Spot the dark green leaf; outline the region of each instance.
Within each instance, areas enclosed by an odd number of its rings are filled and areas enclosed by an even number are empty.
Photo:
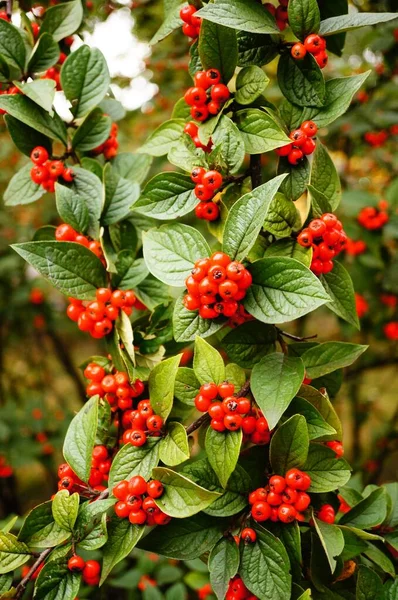
[[[97,424],[98,420],[98,396],[94,396],[88,401],[72,420],[67,431],[63,448],[63,454],[66,461],[81,480],[88,482],[91,468],[92,451],[95,444]]]
[[[325,195],[328,200],[333,211],[338,207],[341,199],[341,186],[338,174],[335,166],[324,145],[318,141],[316,147],[313,157],[310,182],[315,189]]]
[[[291,102],[299,106],[310,107],[321,107],[324,105],[326,96],[325,83],[322,72],[311,54],[307,54],[302,60],[293,59],[290,52],[281,56],[278,66],[278,82],[284,96]]]
[[[54,113],[52,106],[55,95],[55,81],[48,79],[40,79],[24,83],[16,81],[14,83],[24,96],[31,99],[36,104],[47,112],[53,117]]]
[[[145,180],[153,160],[151,156],[142,154],[120,153],[112,161],[112,166],[118,175],[129,180],[140,184]]]
[[[385,520],[387,509],[387,501],[386,490],[383,488],[378,488],[371,493],[368,497],[362,500],[357,504],[347,513],[342,516],[340,520],[340,524],[345,524],[362,529],[369,529],[381,524]]]
[[[368,347],[363,345],[332,341],[319,344],[305,351],[301,357],[304,363],[306,371],[306,376],[310,378],[317,378],[332,372],[338,369],[351,365]]]
[[[350,479],[350,468],[347,462],[341,458],[337,459],[334,452],[329,448],[323,445],[311,443],[309,449],[308,457],[303,469],[311,478],[311,485],[308,491],[319,493],[333,491],[337,488],[344,485]]]
[[[213,548],[209,556],[209,560],[208,564],[210,573],[210,582],[213,590],[219,600],[224,599],[228,588],[229,582],[237,572],[240,560],[239,551],[237,544],[232,538],[222,538]]]
[[[23,35],[22,37],[20,30],[11,23],[4,19],[2,19],[0,25],[0,53],[13,68],[23,72],[25,68],[26,52]]]
[[[58,213],[64,222],[70,225],[78,232],[83,233],[87,230],[89,223],[89,215],[87,206],[80,196],[71,189],[57,183],[56,186],[56,204]]]
[[[251,108],[238,111],[235,115],[235,121],[238,128],[241,131],[245,145],[246,152],[250,154],[259,154],[273,150],[289,143],[289,139],[278,123],[268,114],[260,109]]]
[[[88,234],[92,237],[96,239],[99,237],[99,219],[102,211],[104,199],[103,200],[104,192],[100,178],[91,171],[75,166],[77,167],[73,167],[74,177],[73,182],[68,187],[76,193],[81,198],[81,202],[86,204],[90,218],[88,230]]]
[[[342,440],[342,426],[335,410],[328,397],[326,392],[322,393],[310,386],[303,385],[299,391],[298,395],[312,404],[319,412],[327,423],[334,428],[337,433],[327,437],[327,440]]]
[[[282,194],[278,192],[272,201],[263,226],[264,230],[270,233],[278,238],[289,237],[292,232],[301,229],[301,217],[293,202],[289,200]]]
[[[158,174],[149,181],[142,192],[140,197],[134,206],[134,210],[147,216],[162,220],[167,220],[180,217],[192,211],[198,202],[198,200],[193,191],[195,186],[190,177],[182,173],[170,172]]]
[[[34,596],[35,600],[74,600],[79,590],[81,578],[81,574],[72,572],[68,568],[66,559],[64,560],[52,560],[48,561],[40,572],[35,585],[35,591]]]
[[[111,121],[110,117],[104,115],[101,109],[95,107],[87,116],[83,122],[78,128],[75,133],[72,140],[72,147],[79,152],[87,152],[101,145],[108,139],[111,126]]]
[[[397,13],[360,13],[356,12],[346,15],[341,15],[336,17],[332,17],[322,21],[319,32],[320,35],[325,36],[362,27],[386,22],[397,19]]]
[[[218,0],[216,4],[209,3],[197,13],[197,16],[225,26],[231,28],[241,31],[270,34],[270,33],[279,34],[279,30],[277,27],[273,18],[267,10],[252,0]]]
[[[202,66],[205,70],[210,69],[218,69],[221,74],[222,80],[226,85],[233,76],[237,64],[238,54],[238,49],[236,35],[235,31],[218,23],[208,20],[204,20],[201,27],[198,50]]]
[[[296,397],[287,409],[286,414],[289,415],[300,414],[304,416],[307,424],[309,439],[314,440],[323,441],[324,436],[328,439],[337,433],[333,427],[327,423],[315,406],[303,398]]]
[[[135,475],[140,475],[146,479],[149,479],[153,469],[158,464],[159,458],[159,453],[158,438],[149,438],[143,447],[135,447],[129,444],[124,445],[115,456],[112,465],[109,475],[109,487],[113,488],[115,484],[125,479],[129,479]]]
[[[154,367],[149,376],[149,393],[152,407],[155,413],[159,415],[166,420],[172,408],[174,395],[174,384],[180,360],[182,355],[178,354],[176,356],[166,359]]]
[[[270,446],[270,461],[274,473],[282,475],[285,475],[288,470],[292,468],[302,468],[307,459],[309,446],[309,440],[308,431],[305,418],[301,415],[294,415],[279,427],[272,438]]]
[[[231,331],[222,339],[221,344],[227,354],[229,359],[235,362],[243,368],[251,368],[265,356],[275,350],[276,330],[273,326],[255,322],[247,322]]]
[[[33,149],[37,146],[44,146],[50,155],[52,151],[51,142],[49,138],[27,125],[9,115],[4,115],[4,119],[11,137],[14,143],[23,154],[30,156]],[[31,163],[24,168],[30,175]],[[32,184],[44,193],[40,185],[38,186],[32,182]],[[25,193],[20,196],[25,199]],[[30,195],[28,192],[28,198]]]
[[[101,577],[100,586],[105,581],[115,565],[128,556],[141,538],[145,528],[142,526],[130,524],[129,519],[121,519],[115,515],[110,520],[108,524],[108,539],[105,545],[102,549],[103,557],[101,572]]]
[[[59,526],[55,521],[52,512],[52,502],[48,501],[37,506],[29,512],[20,531],[18,538],[20,542],[23,542],[32,547],[42,548],[53,547],[65,541],[70,538],[71,532]]]
[[[383,590],[382,581],[377,573],[364,565],[359,565],[358,571],[356,591],[356,600],[380,600]]]
[[[181,26],[181,20],[179,16],[181,5],[181,0],[164,0],[163,7],[164,5],[164,17],[162,25],[153,37],[150,42],[151,45],[155,45],[162,40],[174,30]]]
[[[225,488],[231,475],[235,468],[239,457],[242,440],[242,430],[234,431],[218,432],[209,427],[206,434],[205,446],[209,462],[216,474],[222,486]]]
[[[52,118],[47,111],[40,107],[32,100],[27,97],[20,94],[2,95],[0,99],[0,107],[13,117],[46,136],[52,139],[58,140],[67,145],[67,134],[65,125],[56,112]]]
[[[318,32],[320,24],[320,13],[317,0],[291,0],[288,6],[288,14],[289,24],[293,32],[299,39],[303,41],[307,35]]]
[[[221,155],[227,169],[231,173],[236,173],[240,168],[243,162],[245,155],[245,147],[243,138],[239,130],[230,118],[222,115],[218,122],[216,127],[212,135],[212,140],[214,145],[221,148]]]
[[[4,204],[8,206],[14,206],[22,204],[27,204],[35,201],[42,197],[45,192],[41,185],[34,183],[31,178],[30,173],[32,166],[31,162],[18,171],[11,179],[4,193],[3,200],[4,198]]]
[[[322,545],[327,557],[330,567],[332,573],[334,573],[337,565],[336,558],[341,555],[344,548],[344,537],[342,531],[336,526],[322,521],[314,517],[315,527]]]
[[[310,164],[306,156],[298,165],[291,165],[285,157],[280,157],[278,165],[278,173],[282,174],[287,173],[288,175],[281,186],[281,192],[289,199],[293,201],[297,200],[305,191],[310,179]]]
[[[305,248],[292,239],[281,239],[271,244],[265,251],[263,255],[265,258],[275,256],[281,256],[295,259],[302,263],[307,267],[311,265],[312,251],[310,248]]]
[[[105,202],[104,211],[101,220],[104,225],[111,225],[117,223],[129,215],[131,206],[138,200],[140,188],[138,184],[121,177],[114,172],[109,163],[104,169],[105,197]]]
[[[270,35],[256,34],[239,31],[237,36],[238,42],[238,66],[243,67],[253,65],[262,66],[272,61],[278,55],[278,46]]]
[[[357,328],[359,330],[359,321],[355,306],[355,297],[353,284],[350,276],[346,269],[339,262],[335,261],[333,270],[328,273],[321,276],[322,284],[332,300],[326,305],[340,317]]]
[[[74,0],[47,8],[45,12],[45,16],[40,28],[40,33],[41,35],[46,32],[52,34],[55,40],[59,41],[72,34],[78,29],[83,17],[83,9],[81,0]]]
[[[42,33],[40,36],[30,56],[27,69],[29,73],[39,73],[47,70],[58,62],[60,54],[60,49],[58,44],[50,33]]]
[[[189,342],[194,340],[198,336],[205,338],[210,336],[222,328],[226,321],[224,318],[220,317],[216,319],[204,319],[200,317],[198,311],[190,311],[185,308],[182,301],[183,295],[177,298],[173,315],[173,331],[174,337],[177,342]]]

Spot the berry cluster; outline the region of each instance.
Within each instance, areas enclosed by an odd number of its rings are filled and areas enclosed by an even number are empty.
[[[366,207],[362,209],[358,215],[357,219],[360,225],[368,230],[376,230],[380,229],[389,221],[389,217],[386,208],[380,208],[379,204],[379,208],[373,207]],[[382,206],[386,206],[383,203]]]
[[[366,300],[363,296],[358,293],[355,293],[355,305],[357,314],[360,319],[364,317],[364,315],[368,312],[369,308],[368,302]]]
[[[288,7],[289,0],[279,0],[279,6],[277,7],[270,3],[264,3],[264,7],[275,17],[278,28],[282,31],[287,27],[288,23],[288,11],[287,7]]]
[[[202,144],[199,138],[198,133],[198,125],[192,121],[191,121],[186,124],[184,128],[184,132],[192,139],[194,143],[196,148],[201,148],[204,152],[209,153],[212,149],[213,144],[211,138],[207,145]]]
[[[90,476],[88,482],[91,487],[96,490],[101,492],[105,489],[102,484],[108,480],[108,476],[111,466],[112,460],[106,447],[102,445],[93,447]],[[78,477],[67,463],[62,463],[58,469],[58,475],[59,479],[58,486],[58,490],[66,489],[70,492],[74,491],[77,488],[85,487],[85,485]]]
[[[254,408],[248,398],[234,395],[234,384],[225,381],[217,386],[214,382],[204,384],[200,387],[199,392],[195,398],[195,407],[201,412],[208,412],[211,419],[210,426],[215,430],[219,432],[227,431],[234,431],[242,429],[246,441],[250,441],[255,444],[267,444],[270,439],[270,433],[267,421],[263,415]]]
[[[195,187],[194,192],[196,196],[200,201],[195,209],[195,213],[198,218],[204,219],[209,221],[213,221],[217,219],[219,215],[219,207],[212,200],[216,192],[222,186],[223,178],[219,172],[215,170],[206,171],[203,167],[195,167],[191,173],[191,180],[196,184]]]
[[[136,447],[140,447],[146,443],[148,434],[154,437],[160,436],[163,425],[163,419],[159,415],[155,415],[149,399],[144,399],[137,403],[137,409],[127,411],[123,417],[123,425],[130,426],[123,432],[122,442],[125,444],[129,443]]]
[[[95,155],[103,154],[103,155],[106,160],[110,160],[116,156],[119,145],[117,138],[118,130],[118,125],[114,122],[111,127],[110,135],[106,141],[102,144],[93,150],[92,149],[92,154]]]
[[[109,334],[113,328],[113,323],[118,317],[120,310],[122,310],[128,315],[132,313],[132,308],[136,301],[136,296],[132,290],[112,290],[108,288],[99,288],[96,292],[96,300],[91,302],[73,298],[69,298],[70,303],[67,309],[67,315],[72,321],[76,321],[80,330],[89,332],[92,337],[99,339]]]
[[[327,523],[332,524],[335,522],[335,511],[332,505],[328,504],[323,504],[319,510],[317,515],[318,519],[322,521]]]
[[[356,256],[365,252],[367,248],[367,247],[366,243],[362,240],[354,240],[348,237],[346,243],[345,248],[345,252],[350,256]]]
[[[237,312],[230,318],[228,322],[228,326],[234,328],[248,321],[254,320],[254,317],[247,312],[242,304],[239,304]]]
[[[90,560],[86,561],[80,556],[75,554],[69,559],[68,564],[68,569],[72,572],[78,573],[82,572],[83,580],[85,584],[95,586],[99,584],[100,578],[101,567],[98,561],[94,560]]]
[[[115,513],[119,518],[128,518],[131,523],[137,525],[165,525],[169,523],[171,518],[160,510],[154,500],[163,496],[164,488],[161,482],[156,480],[152,480],[147,483],[142,476],[138,475],[128,480],[124,480],[119,483],[113,488],[112,493],[118,500],[114,507]]]
[[[140,379],[135,380],[134,384],[130,383],[127,373],[115,370],[111,373],[107,373],[104,368],[96,363],[93,362],[88,364],[84,370],[84,375],[89,381],[85,391],[89,397],[97,395],[106,399],[109,403],[113,412],[119,409],[123,411],[131,409],[133,405],[133,399],[141,395],[145,388],[143,383]]]
[[[337,458],[341,458],[344,454],[344,448],[342,443],[336,440],[337,441],[332,441],[326,442],[326,446],[332,449],[335,453]]]
[[[219,113],[224,103],[229,99],[230,95],[228,87],[221,83],[221,73],[216,69],[210,69],[206,71],[200,71],[195,74],[194,79],[195,86],[188,89],[184,97],[186,102],[191,108],[190,110],[192,118],[199,122],[203,122],[211,115],[215,115]]]
[[[60,72],[62,64],[64,63],[67,57],[66,53],[61,52],[58,61],[57,65],[50,67],[41,77],[41,79],[49,79],[54,81],[56,86],[56,90],[61,92],[62,88],[60,78]],[[32,25],[33,28],[33,22]]]
[[[0,455],[0,478],[7,478],[12,476],[13,472],[13,470],[11,466],[7,464],[6,458],[5,457]]]
[[[255,489],[249,496],[249,502],[252,506],[251,510],[251,514],[254,520],[261,522],[265,521],[269,519],[274,522],[280,521],[284,523],[289,523],[295,520],[302,521],[304,520],[303,512],[309,507],[311,500],[310,496],[305,492],[311,486],[311,479],[309,475],[297,469],[293,468],[288,471],[285,476],[274,475],[270,477],[267,487]]]
[[[66,241],[75,242],[86,247],[94,253],[101,261],[105,266],[105,260],[101,245],[99,241],[91,240],[86,236],[75,231],[70,225],[63,223],[58,226],[55,231],[55,239],[58,241]]]
[[[313,251],[312,261],[310,268],[317,275],[330,272],[333,268],[333,263],[332,259],[338,255],[345,247],[347,237],[342,228],[342,224],[333,213],[325,213],[319,219],[315,219],[310,222],[307,228],[303,229],[297,238],[297,242],[304,247],[312,247]]]
[[[181,19],[184,23],[182,27],[182,31],[184,35],[190,38],[195,39],[199,36],[200,32],[201,23],[202,19],[195,15],[197,9],[192,5],[186,5],[181,8],[179,15]]]
[[[230,580],[227,592],[225,598],[227,600],[257,600],[257,597],[250,592],[246,587],[243,581],[239,575],[236,575]]]
[[[389,135],[387,131],[386,130],[382,130],[378,132],[366,132],[364,135],[364,139],[368,144],[374,148],[376,148],[384,146],[384,145],[388,139]]]
[[[251,275],[241,262],[231,261],[229,256],[222,252],[216,252],[209,258],[204,258],[195,262],[194,268],[185,282],[188,293],[184,297],[183,302],[186,309],[191,311],[198,310],[201,317],[207,319],[212,319],[221,315],[232,317],[237,313],[240,301],[246,296],[246,292],[252,282]]]
[[[317,34],[310,34],[305,38],[304,43],[299,42],[293,45],[291,49],[291,54],[294,59],[301,60],[306,56],[307,52],[313,55],[319,67],[322,69],[327,65],[328,59],[328,55],[326,51],[326,40]]]
[[[318,128],[314,121],[305,121],[299,128],[291,132],[289,136],[292,142],[282,147],[275,150],[278,156],[287,157],[288,162],[293,165],[297,165],[303,159],[305,155],[310,155],[315,151],[316,144],[313,138],[316,135]]]
[[[36,184],[40,184],[47,192],[54,192],[56,183],[60,177],[66,182],[72,182],[74,178],[74,171],[69,167],[65,167],[63,162],[60,160],[49,160],[49,155],[46,149],[42,146],[38,146],[33,149],[30,157],[34,165],[30,172],[31,179]]]

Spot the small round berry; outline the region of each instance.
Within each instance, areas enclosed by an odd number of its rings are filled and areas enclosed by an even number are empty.
[[[300,128],[304,133],[308,137],[313,137],[317,134],[318,128],[315,122],[311,120],[310,120],[303,122]]]
[[[299,43],[301,42],[294,44],[291,49],[291,54],[294,59],[298,60],[302,60],[305,56],[307,54],[307,50],[303,43]]]
[[[62,161],[57,160],[55,161],[51,161],[48,165],[48,169],[51,179],[56,179],[62,175],[64,170],[64,166],[62,162]]]
[[[222,184],[223,180],[222,176],[218,171],[212,170],[205,173],[202,180],[204,185],[208,187],[209,189],[214,191],[220,188]]]
[[[218,388],[216,384],[214,383],[206,383],[201,386],[199,391],[201,395],[202,395],[211,400],[213,400],[217,397],[218,393]]]
[[[296,490],[289,487],[286,487],[282,494],[283,503],[288,504],[294,504],[296,501],[298,496],[298,492]]]
[[[136,511],[131,511],[129,514],[129,520],[131,524],[140,525],[142,525],[146,523],[147,517],[146,513],[142,510],[141,509]]]
[[[202,202],[206,202],[212,199],[214,194],[213,195],[213,190],[207,186],[203,184],[197,184],[194,189],[195,196]]]
[[[108,457],[108,452],[107,448],[103,445],[99,445],[94,447],[92,454],[93,459],[100,462],[106,460]]]
[[[45,147],[40,146],[36,146],[32,151],[30,157],[33,163],[40,166],[44,164],[49,158],[49,156],[48,152]]]
[[[131,507],[124,501],[120,501],[116,503],[114,507],[115,513],[119,518],[126,518],[128,517],[130,512],[131,512]]]
[[[257,535],[255,531],[251,528],[244,528],[241,533],[241,539],[246,543],[253,543],[257,540]]]
[[[197,105],[192,106],[190,111],[192,118],[193,118],[198,121],[201,122],[205,121],[208,117],[209,113],[208,109],[206,105],[201,105],[195,104]]]
[[[245,415],[250,411],[251,407],[251,403],[249,399],[244,397],[240,397],[236,399],[236,401],[238,405],[238,413],[242,415]]]
[[[218,432],[222,432],[225,431],[226,428],[223,419],[214,419],[213,417],[210,424],[211,428]]]
[[[82,557],[77,555],[73,555],[68,561],[68,569],[73,572],[81,572],[84,568],[86,563]]]
[[[213,419],[220,420],[224,418],[225,414],[223,406],[224,405],[220,402],[212,402],[208,410],[209,416]]]
[[[293,505],[286,504],[281,504],[278,509],[278,516],[280,521],[284,523],[290,523],[294,521],[296,517],[297,512]]]
[[[326,46],[325,39],[320,36],[316,34],[310,34],[305,38],[304,43],[306,50],[312,54],[317,54],[325,50]]]
[[[297,511],[302,512],[306,510],[310,504],[311,500],[310,496],[307,493],[303,492],[298,492],[297,495],[296,502],[295,500],[294,507],[295,507]]]
[[[194,76],[194,82],[196,87],[198,87],[202,88],[206,90],[212,85],[207,76],[207,73],[204,71],[198,71]]]
[[[315,141],[311,138],[307,138],[304,143],[301,147],[301,149],[304,155],[310,155],[315,151],[316,145]]]
[[[130,436],[130,443],[135,447],[139,447],[143,446],[146,442],[147,438],[145,432],[140,430],[133,430]]]
[[[265,521],[269,519],[271,515],[271,507],[267,502],[263,501],[258,501],[253,504],[251,511],[251,514],[254,519],[259,522]]]
[[[230,95],[230,94],[229,90],[227,86],[223,84],[217,84],[212,87],[211,92],[211,97],[213,101],[224,103],[225,102],[229,99]]]
[[[271,490],[278,494],[280,494],[285,490],[286,486],[286,482],[284,477],[277,475],[273,475],[269,480],[269,486]]]
[[[227,381],[225,381],[218,385],[218,393],[223,399],[233,395],[235,390],[234,384]]]
[[[187,5],[182,7],[179,14],[182,21],[189,24],[191,23],[192,16],[194,15],[197,9],[192,5]]]
[[[155,499],[161,497],[164,491],[164,489],[163,485],[160,481],[156,480],[151,480],[153,481],[148,482],[147,488],[147,492],[150,497]]]
[[[31,168],[30,174],[32,181],[37,184],[41,184],[47,181],[49,177],[49,172],[47,168],[43,166],[37,165]]]
[[[220,83],[221,79],[221,75],[219,70],[213,68],[206,71],[206,76],[211,85],[216,85]]]
[[[203,176],[205,175],[206,171],[203,167],[196,167],[192,170],[191,175],[191,180],[195,183],[202,183]]]
[[[224,424],[226,428],[230,431],[237,431],[241,426],[242,418],[240,415],[236,414],[227,414],[224,418]]]
[[[319,67],[322,69],[327,65],[328,61],[328,54],[325,52],[320,52],[314,56],[315,59]]]
[[[304,155],[302,151],[298,148],[293,148],[289,154],[287,158],[288,158],[288,161],[291,165],[296,166],[302,160]]]
[[[139,475],[136,475],[131,478],[128,483],[128,486],[130,494],[135,495],[142,495],[146,493],[147,491],[147,483],[143,477]]]
[[[116,290],[111,294],[111,298],[110,300],[112,305],[119,308],[123,308],[125,305],[126,299],[125,292],[122,290]]]
[[[203,218],[208,221],[214,221],[218,219],[220,212],[218,205],[213,202],[207,202],[204,208],[203,214]]]
[[[203,412],[207,412],[209,409],[211,405],[211,400],[208,398],[200,394],[198,394],[195,398],[195,406],[198,411]]]
[[[99,575],[101,570],[101,568],[99,562],[95,560],[88,560],[85,565],[83,572],[83,576],[88,579],[93,579]]]
[[[302,146],[303,146],[304,142],[306,141],[307,137],[304,133],[301,129],[301,128],[295,130],[291,132],[289,136],[293,143],[294,147],[298,148]]]
[[[298,236],[297,241],[301,246],[306,247],[311,247],[311,246],[313,242],[313,238],[311,233],[307,227],[306,229],[302,230]]]
[[[127,496],[129,493],[129,483],[127,480],[123,480],[113,487],[112,494],[119,500],[124,500]]]
[[[244,434],[250,435],[256,431],[256,418],[253,416],[247,416],[242,419],[242,422],[241,427]]]
[[[158,415],[153,415],[147,418],[146,424],[149,431],[153,432],[157,432],[161,430],[163,426],[163,419]]]

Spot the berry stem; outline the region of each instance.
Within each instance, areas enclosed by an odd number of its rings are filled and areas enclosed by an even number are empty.
[[[276,328],[278,333],[278,335],[286,337],[295,341],[302,342],[316,338],[317,338],[317,334],[315,334],[311,336],[303,337],[294,335],[284,331],[278,328]]]
[[[261,154],[255,154],[250,156],[250,170],[252,186],[252,189],[254,189],[262,184],[262,175]]]
[[[22,597],[26,587],[28,584],[32,576],[40,565],[42,564],[54,548],[48,548],[41,552],[39,556],[35,562],[32,566],[27,574],[20,582],[16,588],[15,594],[14,596],[15,600],[17,600]]]

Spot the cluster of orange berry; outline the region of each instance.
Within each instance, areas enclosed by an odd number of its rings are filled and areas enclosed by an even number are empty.
[[[63,223],[58,226],[55,231],[55,239],[58,241],[66,241],[75,242],[86,247],[96,255],[101,261],[105,266],[105,260],[101,245],[99,241],[91,240],[86,236],[75,231],[70,225]]]
[[[84,583],[88,585],[95,586],[99,584],[100,578],[101,567],[99,562],[95,560],[90,560],[86,561],[80,556],[75,554],[68,560],[68,569],[72,572],[78,573],[81,572]]]
[[[145,387],[142,381],[138,379],[132,384],[131,384],[127,373],[113,369],[111,373],[107,372],[102,366],[93,362],[87,365],[84,370],[84,375],[89,381],[85,391],[89,397],[96,395],[103,397],[109,402],[112,411],[114,412],[118,409],[126,411],[132,408],[133,404],[133,399],[139,397],[144,391]]]
[[[92,464],[88,483],[94,490],[101,492],[106,489],[102,484],[108,480],[108,476],[111,466],[112,460],[106,447],[102,445],[94,447],[92,454]],[[58,476],[59,480],[58,485],[58,489],[61,490],[65,489],[71,492],[79,489],[81,494],[86,486],[67,463],[62,463],[58,469]]]
[[[316,144],[313,138],[316,135],[318,128],[314,121],[305,121],[299,128],[291,132],[289,136],[292,142],[275,150],[278,156],[286,157],[290,164],[295,165],[299,164],[305,156],[313,153],[315,149]]]
[[[199,138],[198,133],[199,128],[197,124],[191,121],[186,124],[184,128],[184,132],[191,138],[194,143],[196,148],[200,148],[207,153],[211,152],[213,145],[211,138],[207,145],[202,144]]]
[[[200,201],[195,209],[195,213],[198,218],[204,219],[209,221],[213,221],[217,219],[219,215],[219,207],[212,200],[216,192],[221,186],[223,182],[223,177],[218,171],[214,170],[207,171],[202,167],[195,167],[191,173],[191,178],[195,185],[194,193]]]
[[[119,483],[113,488],[112,493],[118,500],[114,507],[115,513],[119,518],[128,518],[130,522],[135,525],[165,525],[169,523],[171,518],[160,510],[156,504],[155,500],[163,496],[164,490],[162,483],[157,480],[151,480],[147,483],[142,476],[138,475],[128,480],[124,480]]]
[[[118,125],[114,122],[111,127],[110,135],[106,141],[102,144],[93,150],[92,149],[92,154],[95,155],[103,154],[105,159],[109,160],[113,158],[117,155],[117,152],[119,145],[117,138],[118,130]]]
[[[210,70],[197,72],[194,77],[194,87],[189,88],[184,96],[185,101],[191,108],[190,110],[192,118],[200,122],[206,121],[212,115],[218,114],[225,102],[229,99],[230,95],[228,87],[221,83],[221,73],[216,69],[208,69]]]
[[[365,252],[367,247],[366,243],[362,240],[354,240],[350,238],[347,238],[346,246],[345,247],[345,251],[348,255],[352,256],[356,256]]]
[[[70,304],[67,309],[67,315],[72,321],[76,321],[80,330],[89,332],[93,338],[100,339],[109,334],[113,328],[113,322],[118,318],[120,310],[125,312],[129,316],[136,301],[136,296],[132,290],[112,290],[108,288],[99,288],[96,292],[96,301],[84,301],[69,297]]]
[[[291,49],[291,54],[294,59],[299,60],[303,59],[307,53],[312,54],[319,67],[322,69],[328,64],[328,55],[326,51],[326,39],[316,34],[310,34],[305,38],[304,43],[299,42],[293,45]]]
[[[60,177],[66,182],[72,182],[74,178],[74,171],[69,167],[65,167],[64,163],[60,160],[49,160],[49,155],[47,151],[44,147],[38,146],[33,149],[30,157],[34,165],[31,170],[30,173],[31,178],[34,183],[39,184],[48,192],[54,192],[56,183]]]
[[[128,421],[130,421],[130,426],[123,432],[122,441],[125,444],[129,443],[135,447],[139,447],[145,444],[149,435],[153,437],[160,437],[163,424],[163,419],[159,415],[155,415],[149,399],[144,399],[139,401],[135,410],[128,410],[123,417],[123,426],[128,425]]]
[[[315,219],[310,222],[307,228],[303,229],[297,238],[297,242],[304,247],[312,247],[313,251],[312,261],[310,268],[317,275],[330,272],[333,268],[333,263],[332,259],[338,255],[345,247],[347,237],[342,227],[341,223],[333,213],[325,213],[319,219]]]
[[[58,61],[57,65],[50,67],[41,77],[41,79],[49,79],[54,81],[56,86],[56,91],[61,91],[62,89],[60,78],[60,72],[62,64],[64,63],[67,57],[66,53],[61,52]]]
[[[285,477],[278,475],[274,475],[270,477],[267,487],[258,488],[249,495],[249,503],[252,505],[251,512],[253,519],[259,522],[270,520],[275,522],[280,521],[284,523],[289,523],[295,520],[304,521],[304,517],[302,513],[309,507],[311,500],[310,496],[305,492],[311,486],[311,479],[309,475],[297,469],[293,468],[286,473]]]
[[[227,600],[258,600],[256,596],[249,591],[246,587],[242,579],[238,574],[230,580],[227,592],[225,598]]]
[[[326,442],[326,446],[332,449],[335,453],[337,458],[344,456],[344,448],[342,443],[336,440],[332,441]]]
[[[201,23],[202,19],[196,15],[197,9],[192,5],[189,4],[182,7],[180,11],[180,17],[183,22],[182,31],[185,36],[195,39],[199,36],[200,32]]]
[[[278,28],[282,31],[285,29],[288,24],[288,6],[289,0],[279,0],[279,6],[277,7],[270,3],[264,3],[264,7],[275,17]]]
[[[190,275],[185,282],[188,293],[184,297],[183,302],[186,309],[191,311],[199,310],[199,315],[205,319],[213,319],[221,315],[232,317],[237,313],[240,301],[245,297],[246,293],[252,282],[251,273],[239,261],[232,261],[228,255],[222,252],[216,252],[209,257],[197,260]]]
[[[389,221],[389,217],[387,212],[388,204],[385,200],[381,200],[378,205],[378,207],[366,207],[362,209],[358,215],[357,219],[360,225],[369,230],[376,230],[380,229]]]

